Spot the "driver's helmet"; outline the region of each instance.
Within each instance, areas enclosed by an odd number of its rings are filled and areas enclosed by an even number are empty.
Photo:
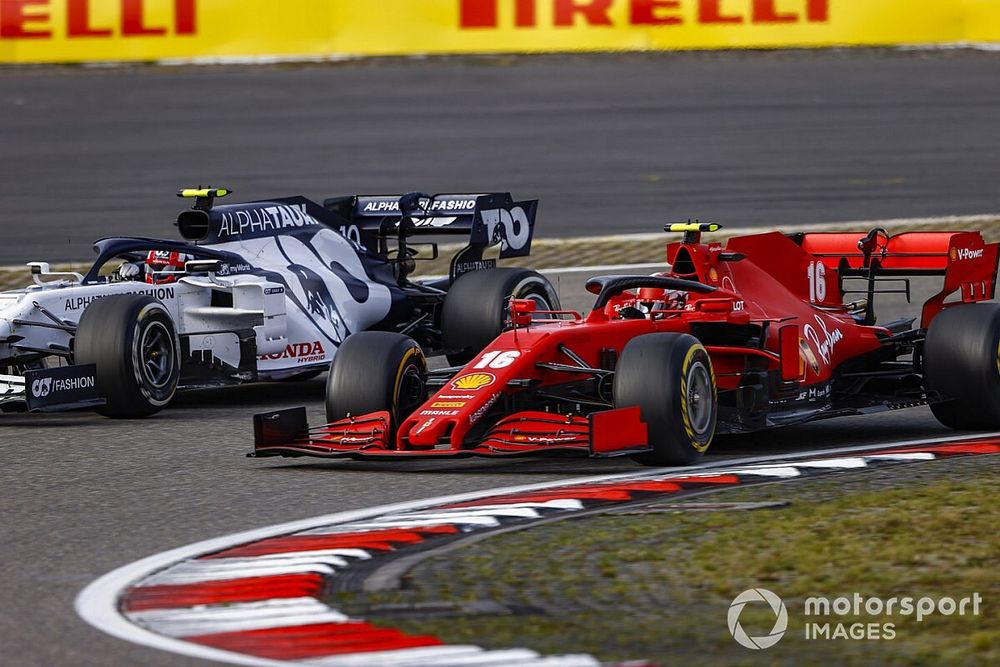
[[[194,258],[191,255],[172,251],[152,250],[148,254],[146,260],[146,274],[145,279],[148,284],[166,284],[176,282],[185,271],[186,263]]]
[[[637,307],[643,312],[647,314],[655,310],[664,310],[667,290],[660,288],[647,288],[640,288],[637,293]]]
[[[647,287],[638,289],[636,301],[636,306],[643,312],[648,314],[654,311],[673,310],[683,308],[686,295],[683,291]]]

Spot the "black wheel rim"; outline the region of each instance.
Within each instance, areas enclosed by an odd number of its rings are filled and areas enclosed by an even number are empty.
[[[708,369],[701,361],[697,361],[689,368],[687,378],[687,417],[693,431],[698,435],[704,435],[708,430],[711,424],[713,408],[713,396],[711,380]]]
[[[140,345],[140,360],[143,378],[150,386],[159,389],[168,385],[173,374],[174,362],[174,355],[173,338],[168,328],[161,322],[156,321],[152,323],[143,330]]]
[[[402,418],[412,413],[424,400],[424,381],[419,367],[413,364],[409,364],[404,371],[400,379],[396,400],[397,416]]]

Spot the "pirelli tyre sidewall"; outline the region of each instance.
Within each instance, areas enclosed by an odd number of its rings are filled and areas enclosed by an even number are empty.
[[[470,361],[505,329],[508,316],[510,298],[531,299],[536,302],[538,310],[559,310],[560,303],[556,290],[546,278],[537,272],[519,268],[505,267],[468,273],[461,276],[450,287],[443,306],[441,327],[444,347],[449,351],[447,357],[452,365],[463,365]]]
[[[85,310],[80,320],[74,346],[74,361],[79,364],[95,364],[97,368],[97,386],[108,402],[97,410],[106,416],[123,419],[148,417],[160,411],[170,403],[176,392],[181,370],[181,355],[180,344],[172,318],[162,303],[147,295],[113,295],[96,300]]]
[[[717,392],[711,360],[706,350],[696,338],[687,334],[655,333],[638,336],[625,345],[616,368],[613,389],[616,408],[639,406],[642,420],[647,424],[649,442],[654,451],[632,457],[638,462],[648,465],[688,465],[698,460],[708,448],[715,434],[718,409]]]
[[[404,419],[426,399],[426,385],[427,362],[419,344],[410,337],[397,333],[372,331],[355,333],[347,337],[338,349],[330,368],[327,382],[326,411],[328,421],[333,422],[352,416],[356,417],[375,412],[388,411],[392,417],[392,427],[396,428]]]
[[[927,389],[940,394],[949,400],[930,404],[933,414],[944,425],[958,429],[1000,429],[1000,304],[990,303],[957,305],[947,308],[933,319],[929,327],[923,350],[924,381]]]

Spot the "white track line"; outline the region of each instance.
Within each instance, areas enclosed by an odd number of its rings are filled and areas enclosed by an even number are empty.
[[[381,60],[423,61],[428,60],[452,61],[506,57],[534,58],[573,55],[588,55],[589,52],[569,49],[534,52],[505,51],[466,53],[421,53],[382,55],[354,53],[343,53],[316,55],[244,55],[222,56],[195,56],[184,58],[164,58],[147,63],[143,61],[85,61],[78,64],[82,67],[96,69],[132,68],[150,65],[158,67],[232,67],[265,66],[280,64],[335,63],[356,62],[377,62]],[[1000,51],[1000,44],[974,41],[952,41],[948,42],[884,45],[852,45],[836,47],[804,47],[808,49],[825,50],[854,49],[878,49],[903,52],[920,51],[925,52],[964,50],[983,51]],[[702,53],[697,49],[657,49],[658,54],[678,53],[683,54]],[[61,67],[61,63],[41,63],[40,66]],[[779,50],[793,51],[800,47],[779,47]],[[642,54],[642,50],[632,50],[631,54]],[[752,52],[756,49],[742,49],[746,52]],[[619,52],[600,52],[596,55]]]
[[[765,233],[774,231],[789,232],[827,232],[842,231],[847,228],[870,228],[884,227],[889,229],[921,225],[956,226],[967,226],[973,229],[984,223],[1000,220],[1000,213],[992,214],[963,215],[915,218],[898,218],[878,220],[866,220],[825,223],[812,223],[799,225],[743,227],[723,227],[725,237]],[[581,237],[543,238],[536,239],[539,244],[565,243],[598,245],[633,241],[666,242],[673,239],[668,232],[654,232],[613,235]],[[542,273],[553,275],[573,273],[631,270],[639,271],[654,270],[666,270],[666,259],[661,262],[573,266],[538,269]],[[417,276],[425,280],[446,278],[446,275]],[[456,243],[456,250],[462,246]]]
[[[349,562],[343,559],[317,556],[292,559],[269,559],[241,558],[185,561],[164,571],[155,574],[144,581],[144,585],[174,585],[259,577],[296,574],[309,574],[334,575],[338,570],[348,566]]]
[[[741,475],[755,475],[769,477],[774,477],[784,479],[790,479],[802,476],[797,467],[790,466],[760,466],[762,467],[728,468],[724,471],[728,474]]]
[[[223,605],[208,605],[194,608],[158,609],[146,611],[126,612],[128,618],[161,634],[176,637],[187,637],[211,634],[249,631],[268,628],[293,627],[310,624],[329,623],[344,623],[350,620],[346,615],[333,609],[313,597],[288,598],[248,603],[231,603]]]
[[[933,460],[935,456],[929,453],[901,453],[899,454],[886,454],[867,456],[864,458],[871,460],[898,460],[902,461],[907,460],[915,461],[922,460]]]
[[[647,263],[580,266],[540,269],[537,271],[549,275],[558,275],[574,273],[616,271],[622,270],[651,271],[659,270],[664,271],[667,267],[666,260],[661,262]]]
[[[430,664],[440,667],[510,667],[514,665],[525,667],[599,667],[599,663],[591,656],[575,655],[544,657],[529,649],[516,649],[488,651],[476,646],[461,646],[442,646],[348,655],[340,655],[327,658],[311,658],[294,664],[327,667],[421,667]]]
[[[690,467],[650,469],[629,473],[584,477],[479,491],[398,503],[377,507],[336,513],[248,531],[191,544],[145,558],[117,569],[99,578],[82,590],[75,601],[76,612],[88,623],[102,631],[123,640],[182,655],[234,664],[269,667],[289,665],[288,661],[276,661],[202,646],[160,635],[138,626],[122,615],[118,607],[119,595],[130,585],[156,572],[189,559],[271,537],[315,529],[326,525],[354,522],[378,516],[482,499],[488,497],[549,489],[572,485],[662,476],[666,473],[695,474],[719,468],[734,468],[776,462],[787,462],[819,456],[832,457],[891,448],[961,442],[1000,436],[1000,431],[964,436],[923,439],[786,454],[711,461]],[[782,466],[776,465],[770,470],[780,470]]]
[[[1000,219],[1000,214],[989,214],[916,218],[901,218],[878,220],[837,222],[833,223],[816,223],[799,225],[743,227],[723,227],[724,237],[729,237],[765,233],[774,231],[791,232],[822,232],[841,231],[846,228],[872,228],[881,227],[892,228],[931,225],[949,226],[962,225],[974,228],[978,225]],[[659,233],[643,233],[574,238],[570,237],[557,239],[538,239],[539,243],[554,242],[564,242],[592,244],[596,245],[634,241],[664,242],[672,240],[667,232]],[[598,272],[622,270],[663,270],[667,267],[665,258],[663,262],[585,266],[575,266],[541,269],[542,273],[554,275],[592,271]]]

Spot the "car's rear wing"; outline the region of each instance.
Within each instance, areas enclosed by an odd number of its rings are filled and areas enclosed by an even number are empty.
[[[407,236],[422,235],[468,235],[472,244],[484,247],[502,243],[501,256],[505,258],[523,256],[529,254],[538,200],[515,202],[510,193],[425,195],[420,193],[411,193],[406,195],[358,195],[325,199],[323,204],[326,209],[346,219],[360,231],[362,238],[395,239],[402,233]]]
[[[484,194],[441,194],[433,196],[415,193],[411,195],[358,195],[328,198],[323,201],[324,207],[366,229],[378,228],[383,225],[394,231],[404,217],[411,216],[413,223],[411,233],[466,234],[471,231],[473,218],[477,207],[477,199]],[[405,201],[401,202],[404,197],[409,197]]]
[[[935,315],[943,309],[945,299],[960,289],[962,302],[967,303],[992,299],[995,295],[1000,245],[985,242],[980,232],[909,232],[891,236],[883,230],[877,229],[867,233],[813,233],[797,234],[792,237],[806,252],[819,259],[830,269],[836,270],[840,278],[866,278],[872,286],[879,277],[944,276],[943,290],[929,299],[923,307],[922,326],[927,327]]]
[[[450,274],[453,279],[466,272],[494,265],[496,261],[482,259],[485,248],[500,245],[499,259],[528,256],[530,252],[538,204],[538,200],[516,202],[510,193],[428,195],[420,193],[410,193],[405,195],[359,195],[324,199],[324,208],[349,222],[345,232],[349,237],[363,244],[372,252],[385,256],[402,257],[407,246],[406,239],[418,236],[466,235],[470,243],[453,257]]]

